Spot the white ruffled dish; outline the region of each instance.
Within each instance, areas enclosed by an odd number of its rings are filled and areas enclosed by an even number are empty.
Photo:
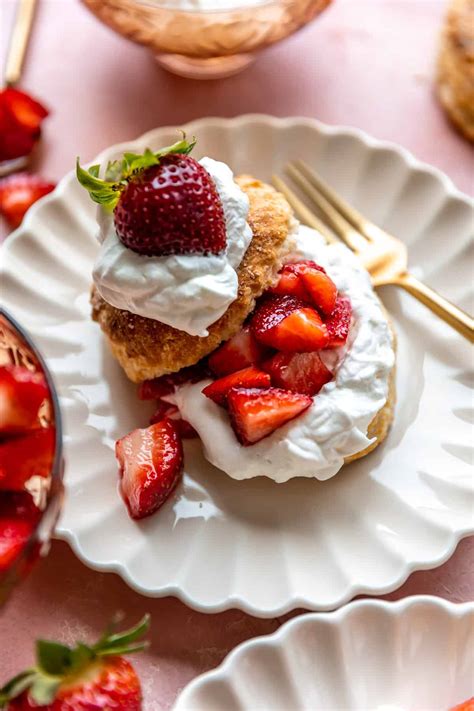
[[[288,622],[274,634],[245,642],[231,652],[218,668],[197,678],[188,685],[178,698],[173,711],[288,711],[414,711],[444,711],[474,696],[474,603],[456,605],[441,599],[427,596],[416,596],[394,603],[371,600],[354,602],[334,613],[302,615]]]
[[[437,566],[450,556],[459,540],[472,532],[473,481],[470,468],[472,408],[472,361],[468,343],[410,297],[389,288],[380,293],[393,318],[398,337],[398,403],[390,436],[374,453],[325,482],[300,478],[280,485],[263,478],[238,483],[205,462],[198,441],[187,443],[184,482],[156,515],[139,523],[130,520],[117,491],[117,469],[113,452],[114,439],[138,426],[145,426],[152,408],[137,399],[135,390],[109,352],[98,326],[90,320],[89,292],[92,264],[97,252],[95,206],[70,173],[54,192],[32,208],[22,226],[2,247],[2,294],[5,305],[34,336],[56,378],[65,422],[66,500],[56,534],[68,541],[81,559],[92,568],[117,572],[135,589],[152,596],[176,595],[192,607],[211,613],[236,606],[258,616],[274,616],[298,607],[323,610],[335,608],[359,593],[381,594],[397,588],[413,570]],[[335,188],[378,223],[407,242],[414,273],[471,312],[472,207],[441,173],[416,161],[401,148],[377,142],[357,130],[326,127],[312,120],[246,116],[234,119],[204,119],[183,127],[198,138],[197,156],[208,155],[228,163],[237,172],[250,172],[264,180],[280,170],[288,159],[302,157],[314,164]],[[134,142],[110,148],[96,160],[103,161],[126,149],[138,150],[166,145],[177,137],[174,128],[160,128]]]

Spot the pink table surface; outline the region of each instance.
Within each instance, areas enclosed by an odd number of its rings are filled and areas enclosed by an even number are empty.
[[[444,170],[461,190],[472,192],[473,156],[470,147],[452,130],[434,99],[432,79],[438,31],[446,3],[439,0],[337,0],[321,19],[281,45],[265,52],[247,72],[220,82],[199,83],[178,78],[161,71],[146,50],[129,43],[99,24],[76,0],[42,0],[22,86],[44,99],[53,111],[45,127],[43,145],[34,166],[49,178],[58,179],[72,167],[77,154],[85,162],[109,144],[132,138],[158,125],[178,125],[205,115],[231,116],[249,112],[311,116],[331,124],[358,126],[377,137],[401,143],[418,157]],[[139,596],[114,574],[99,574],[86,568],[63,542],[54,542],[49,558],[39,565],[0,615],[0,682],[32,662],[32,640],[39,636],[70,642],[78,637],[95,637],[114,610],[123,610],[131,623],[147,610],[153,616],[152,648],[136,659],[146,698],[145,711],[169,710],[179,690],[196,675],[219,664],[227,653],[245,639],[276,630],[285,618],[259,620],[235,610],[213,616],[196,613],[175,599],[152,600]],[[433,594],[458,602],[473,599],[474,547],[470,538],[461,543],[450,560],[436,570],[415,573],[388,600],[414,594]],[[15,0],[0,0],[0,54],[3,60]],[[7,233],[5,224],[0,235]]]

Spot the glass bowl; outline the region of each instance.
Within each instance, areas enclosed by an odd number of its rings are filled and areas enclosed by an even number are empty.
[[[312,20],[326,8],[332,0],[81,0],[102,21],[124,36],[151,49],[162,66],[170,71],[189,78],[206,79],[220,78],[237,73],[253,61],[253,53],[288,36]]]
[[[59,514],[63,496],[63,468],[61,419],[58,400],[54,384],[43,359],[31,339],[14,319],[4,309],[0,307],[0,366],[19,366],[33,373],[42,373],[46,382],[47,394],[40,406],[34,428],[22,433],[0,433],[0,473],[7,471],[7,461],[6,446],[14,443],[21,448],[29,447],[30,457],[40,456],[38,450],[34,448],[35,439],[31,440],[33,444],[25,445],[28,436],[47,428],[53,428],[51,450],[47,452],[48,460],[51,456],[51,465],[45,473],[31,475],[20,490],[16,484],[13,488],[7,478],[0,479],[0,606],[5,602],[13,587],[25,577],[38,558],[47,554],[52,533]],[[18,529],[22,535],[16,539]],[[18,541],[12,548],[11,541]],[[15,526],[20,523],[20,530]]]

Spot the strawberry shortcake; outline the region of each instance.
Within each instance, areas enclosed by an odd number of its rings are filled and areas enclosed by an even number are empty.
[[[394,338],[386,312],[374,292],[367,272],[343,244],[327,244],[317,232],[298,223],[284,197],[268,185],[248,176],[234,178],[229,166],[206,157],[198,162],[189,155],[194,145],[184,140],[157,153],[129,154],[108,166],[103,180],[98,166],[77,170],[78,179],[100,205],[100,246],[93,273],[92,316],[99,322],[112,350],[131,380],[139,382],[138,397],[158,403],[149,428],[134,431],[117,442],[122,494],[134,519],[149,515],[161,505],[179,481],[183,460],[182,438],[200,436],[207,460],[236,480],[265,475],[280,483],[299,476],[328,479],[345,463],[366,454],[385,438],[394,413]]]

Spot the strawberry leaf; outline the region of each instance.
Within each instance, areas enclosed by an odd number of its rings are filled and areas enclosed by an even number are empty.
[[[15,698],[28,688],[36,677],[37,673],[35,669],[28,669],[14,677],[0,689],[0,708],[3,708],[8,701]]]
[[[47,674],[52,675],[60,675],[66,673],[72,667],[72,652],[70,648],[64,645],[54,642],[43,640],[38,640],[36,644],[36,651],[38,664],[41,670]]]
[[[76,176],[80,184],[87,190],[94,201],[102,205],[107,209],[111,211],[115,206],[120,196],[120,186],[116,183],[109,181],[103,180],[98,177],[100,166],[93,166],[88,170],[81,168],[78,157],[76,165]]]
[[[38,674],[29,688],[29,697],[40,706],[50,704],[54,701],[57,691],[61,683],[61,677],[51,677],[44,675]]]
[[[135,645],[131,644],[143,636],[148,631],[150,622],[150,617],[147,613],[138,624],[129,630],[112,634],[102,637],[96,645],[92,648],[93,652],[99,656],[105,656],[110,655],[131,653],[143,649],[146,645],[142,643]]]
[[[121,192],[132,178],[148,168],[158,164],[163,157],[170,154],[189,154],[197,143],[195,138],[188,142],[183,131],[183,136],[181,140],[156,152],[148,148],[141,154],[125,152],[121,161],[115,160],[108,163],[105,172],[105,179],[100,179],[100,165],[93,165],[87,170],[81,167],[78,158],[76,164],[76,176],[79,182],[89,193],[92,200],[100,204],[108,211],[113,211],[120,197]]]

